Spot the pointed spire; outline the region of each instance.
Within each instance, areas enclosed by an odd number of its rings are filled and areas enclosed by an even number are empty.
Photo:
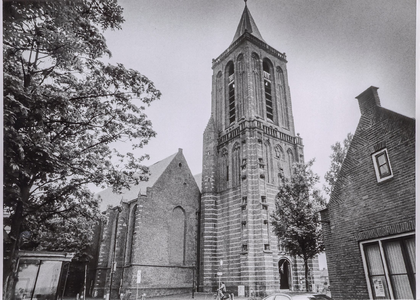
[[[252,17],[250,12],[247,6],[247,0],[244,0],[245,4],[245,7],[234,37],[232,43],[234,42],[246,32],[248,32],[259,39],[265,42],[260,33],[257,27],[255,22]]]

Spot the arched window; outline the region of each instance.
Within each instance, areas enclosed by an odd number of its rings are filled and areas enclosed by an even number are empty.
[[[273,163],[271,146],[268,140],[264,143],[264,159],[266,163],[266,179],[268,183],[273,183],[273,177],[272,179],[273,169]]]
[[[277,184],[279,184],[281,183],[281,179],[284,175],[283,165],[284,163],[285,158],[283,149],[282,148],[280,145],[276,145],[274,149],[275,153],[275,165],[277,177],[276,176]]]
[[[260,61],[259,57],[256,53],[252,53],[251,58],[251,62],[253,86],[253,96],[256,106],[256,115],[262,117],[263,115],[262,111],[261,96],[261,72]]]
[[[264,88],[266,115],[267,120],[274,122],[275,109],[274,96],[272,89],[272,81],[273,77],[272,66],[270,62],[266,59],[264,59],[263,64],[264,84]]]
[[[246,80],[245,63],[243,58],[243,54],[240,54],[237,58],[237,65],[235,74],[236,78],[236,86],[238,102],[238,120],[245,116],[245,112],[246,86]]]
[[[222,73],[223,72],[219,71],[216,77],[216,98],[215,102],[216,106],[215,110],[217,120],[216,124],[223,124],[223,82]],[[219,130],[222,128],[218,128]]]
[[[227,88],[228,92],[227,103],[227,110],[226,108],[228,120],[227,126],[235,122],[236,118],[236,110],[235,89],[235,81],[234,66],[233,62],[229,62],[226,68],[227,74]]]
[[[240,148],[239,143],[235,143],[232,149],[232,186],[234,187],[239,185],[240,183],[240,172],[241,168],[240,163],[241,165],[240,156]]]
[[[169,259],[171,263],[178,264],[185,264],[185,237],[186,233],[185,231],[186,223],[185,212],[182,207],[175,207],[171,214],[170,222],[169,235]]]
[[[228,152],[226,148],[223,148],[220,153],[220,167],[221,167],[219,171],[220,173],[220,189],[223,190],[227,188],[227,184],[229,180],[229,171],[228,156]]]
[[[293,174],[293,168],[294,158],[293,153],[291,149],[288,149],[287,152],[287,170],[289,178],[291,178]]]
[[[112,267],[112,265],[114,261],[116,247],[116,243],[118,226],[119,213],[118,208],[115,212],[109,211],[107,212],[109,213],[108,218],[111,219],[112,217],[112,222],[110,222],[111,229],[110,227],[111,232],[110,245],[109,249],[110,249],[109,253],[108,262],[108,268]]]
[[[286,94],[286,89],[285,78],[284,73],[281,67],[277,67],[277,79],[278,85],[277,83],[278,90],[278,94],[280,98],[280,109],[281,125],[286,128],[289,128],[289,117],[287,101]]]
[[[130,263],[132,262],[133,250],[133,243],[135,240],[135,229],[136,219],[137,205],[138,204],[134,205],[130,212],[129,217],[129,221],[127,234],[126,245],[126,249],[125,264]]]

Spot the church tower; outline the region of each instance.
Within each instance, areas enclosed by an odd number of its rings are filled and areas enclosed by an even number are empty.
[[[215,290],[220,278],[232,292],[243,286],[248,296],[253,292],[271,293],[283,289],[297,290],[301,288],[301,279],[304,273],[302,260],[287,255],[270,227],[270,214],[275,208],[274,200],[278,190],[280,175],[290,177],[293,162],[304,162],[302,140],[295,132],[290,93],[288,82],[286,55],[274,49],[265,42],[256,25],[245,2],[244,10],[232,42],[226,50],[212,62],[212,107],[211,116],[204,133],[200,249],[199,286],[204,291]]]

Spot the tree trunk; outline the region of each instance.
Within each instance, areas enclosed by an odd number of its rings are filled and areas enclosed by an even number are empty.
[[[304,258],[305,275],[305,284],[306,292],[309,292],[309,287],[308,272],[308,259],[306,258]]]
[[[21,199],[18,200],[16,204],[14,213],[12,217],[10,237],[13,240],[11,248],[9,257],[4,261],[3,272],[3,299],[14,299],[14,288],[17,282],[17,273],[15,272],[16,268],[17,260],[17,255],[19,250],[20,244],[20,240],[21,226],[23,222],[23,203],[29,201],[29,187],[25,188],[21,188]]]

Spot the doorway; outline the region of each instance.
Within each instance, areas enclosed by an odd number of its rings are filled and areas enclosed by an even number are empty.
[[[280,289],[290,289],[290,262],[286,259],[281,259],[278,264],[279,269],[280,285]]]

